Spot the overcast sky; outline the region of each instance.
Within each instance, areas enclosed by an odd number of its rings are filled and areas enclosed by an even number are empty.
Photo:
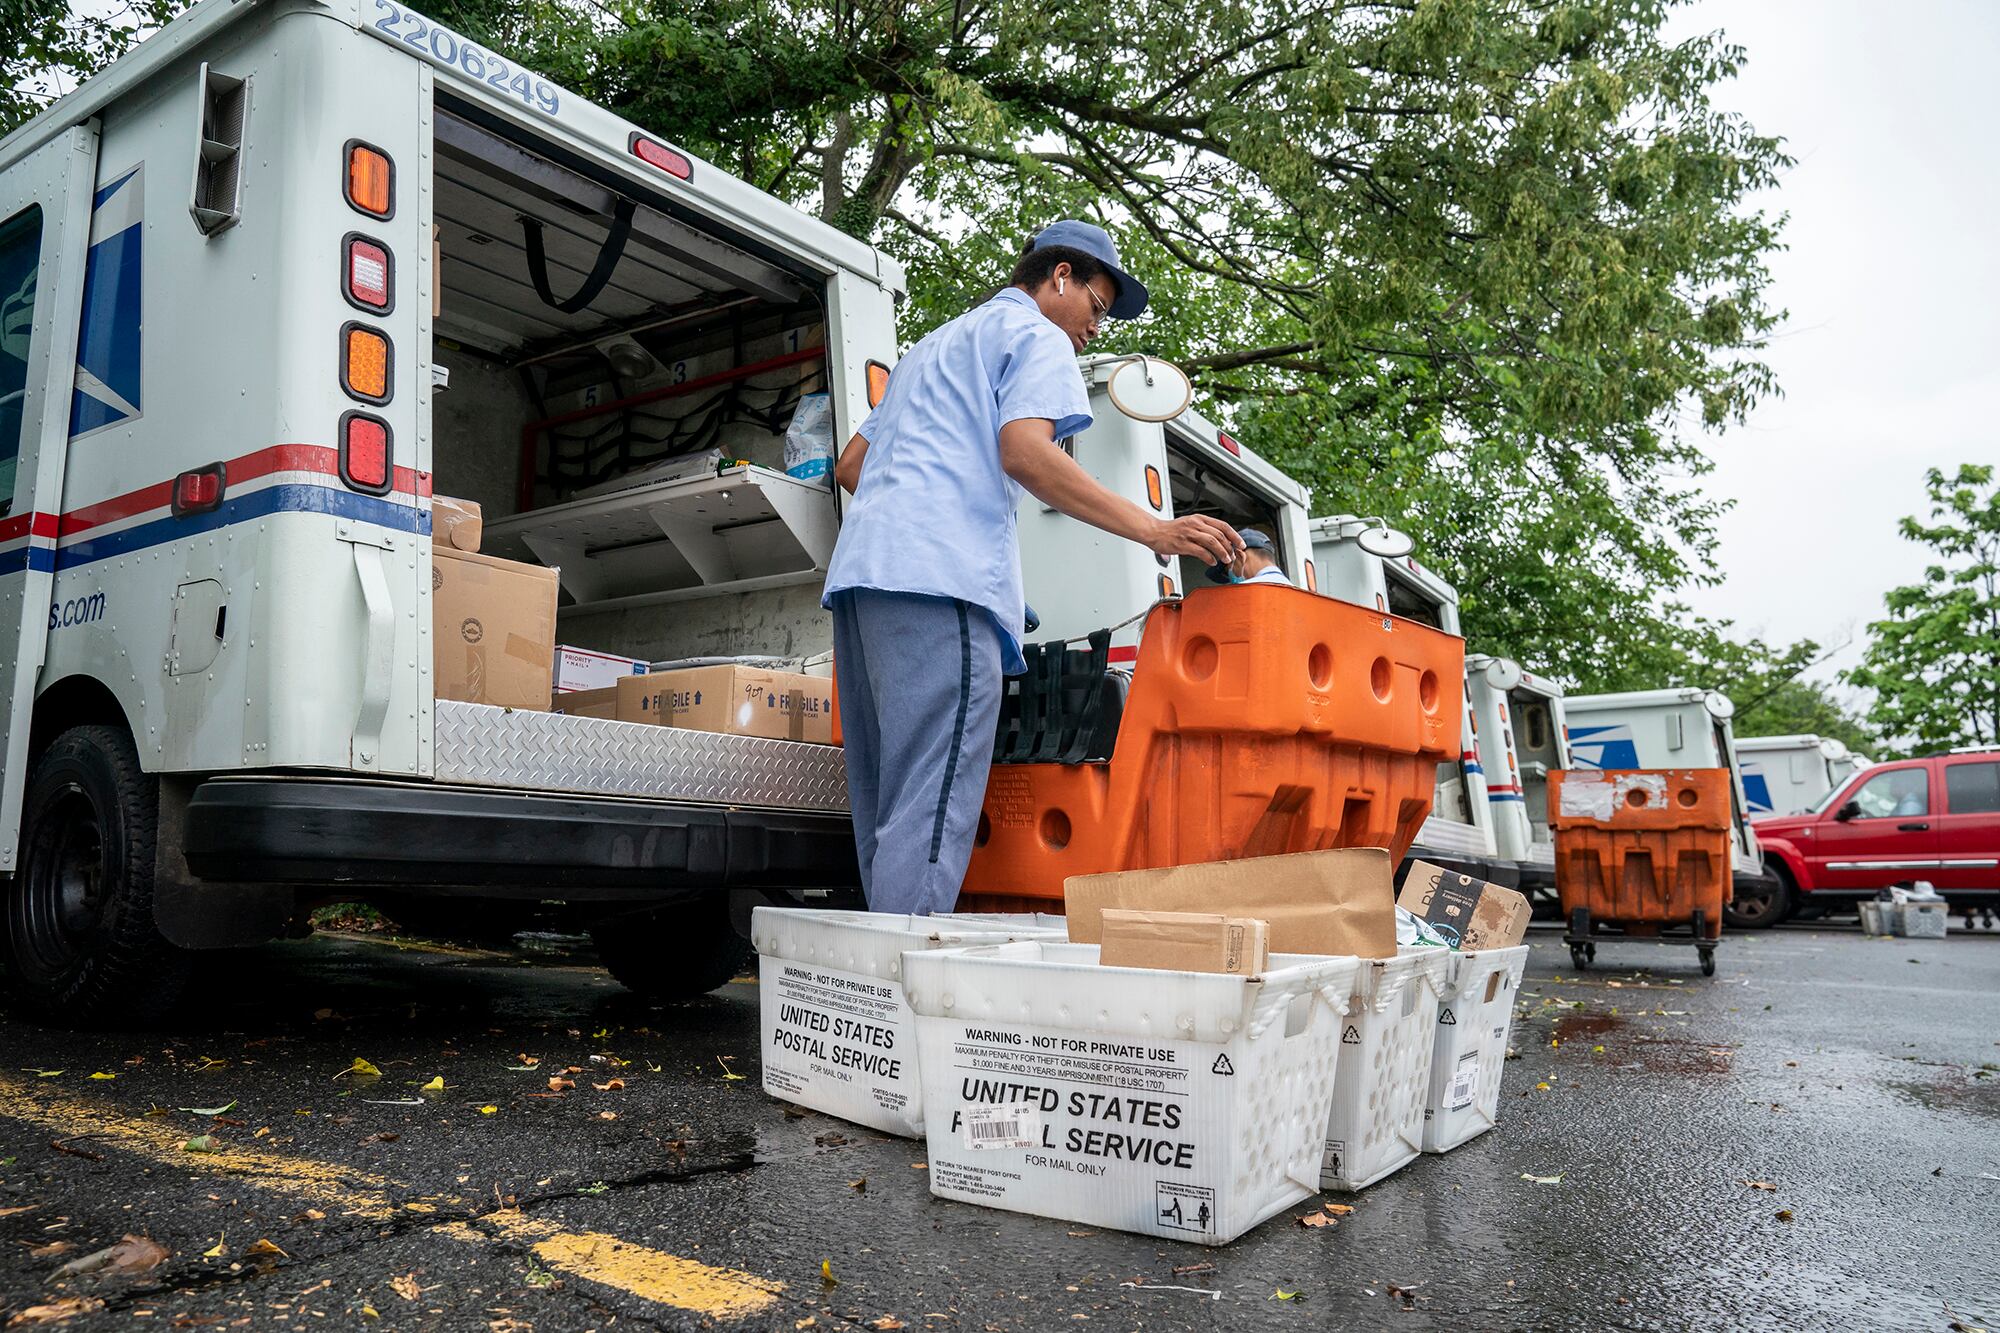
[[[1783,136],[1797,164],[1765,202],[1790,214],[1786,252],[1772,256],[1772,304],[1791,313],[1767,354],[1785,394],[1757,409],[1747,424],[1703,440],[1717,466],[1704,486],[1737,505],[1720,523],[1723,584],[1689,596],[1698,612],[1733,618],[1742,629],[1781,642],[1808,636],[1829,647],[1851,636],[1855,644],[1814,674],[1824,678],[1857,660],[1866,622],[1879,614],[1885,589],[1921,579],[1924,553],[1895,533],[1899,516],[1923,513],[1923,469],[2000,459],[2000,132],[1995,116],[2000,74],[2000,5],[1987,0],[1925,0],[1895,5],[1847,0],[1699,0],[1674,19],[1670,37],[1720,29],[1749,53],[1744,71],[1716,91],[1717,104],[1746,115],[1761,132]]]

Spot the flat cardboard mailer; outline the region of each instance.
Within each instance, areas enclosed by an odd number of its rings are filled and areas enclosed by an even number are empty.
[[[832,686],[828,678],[739,666],[721,665],[626,677],[610,688],[565,693],[554,698],[553,709],[566,714],[672,726],[704,731],[826,744],[832,741]]]
[[[445,547],[467,552],[478,553],[483,535],[483,518],[481,506],[476,502],[438,494],[432,494],[432,535],[434,547]]]
[[[556,570],[434,545],[432,553],[433,654],[436,698],[502,706],[542,712],[549,708],[557,599]]]
[[[1410,864],[1397,905],[1428,923],[1457,949],[1467,952],[1508,948],[1523,942],[1532,910],[1526,897],[1516,891],[1445,869],[1418,859]]]
[[[1107,908],[1102,914],[1100,965],[1253,976],[1267,970],[1269,954],[1268,927],[1264,920],[1209,913],[1157,912]]]
[[[1385,848],[1330,850],[1071,877],[1065,883],[1066,913],[1072,942],[1103,944],[1105,909],[1130,909],[1149,912],[1225,912],[1228,916],[1257,918],[1267,922],[1270,952],[1375,958],[1393,957],[1397,952],[1393,864]]]

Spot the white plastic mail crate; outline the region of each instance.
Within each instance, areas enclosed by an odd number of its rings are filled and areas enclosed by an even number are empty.
[[[1358,966],[1356,959],[1273,955],[1268,969],[1256,977],[1099,966],[1097,946],[1023,943],[908,955],[906,981],[923,1069],[930,1187],[941,1197],[1194,1243],[1221,1244],[1318,1190],[1320,1137],[1341,1051],[1338,1035]]]
[[[1409,947],[1390,959],[1362,960],[1352,1003],[1341,1027],[1341,1065],[1326,1126],[1320,1182],[1326,1188],[1358,1190],[1400,1169],[1421,1152],[1425,1104],[1429,1089],[1440,993],[1452,953],[1440,947]]]
[[[1068,920],[1062,913],[950,913],[932,914],[931,921],[956,923],[981,929],[1015,932],[1026,930],[1051,932],[1059,938],[1067,939]]]
[[[1897,935],[1912,938],[1945,938],[1947,933],[1949,909],[1948,903],[1942,900],[1930,901],[1908,901],[1887,906],[1883,911]]]
[[[1513,1011],[1529,949],[1524,945],[1503,949],[1450,954],[1440,998],[1429,1088],[1424,1113],[1422,1150],[1443,1153],[1494,1127]]]
[[[904,997],[902,960],[905,953],[1019,938],[1064,938],[1061,932],[1018,927],[999,932],[987,927],[898,914],[766,907],[753,910],[752,940],[760,956],[760,1013],[764,1091],[775,1097],[894,1134],[920,1137],[924,1124],[912,1018]]]

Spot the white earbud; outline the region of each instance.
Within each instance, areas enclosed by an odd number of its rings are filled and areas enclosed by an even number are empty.
[[[1059,296],[1065,294],[1066,290],[1064,279],[1058,277],[1058,292]]]

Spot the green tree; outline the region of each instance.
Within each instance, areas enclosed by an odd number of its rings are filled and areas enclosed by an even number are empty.
[[[1875,692],[1869,718],[1887,734],[1926,748],[2000,743],[2000,491],[1992,465],[1963,464],[1952,475],[1935,468],[1926,471],[1930,522],[1907,516],[1899,523],[1903,537],[1930,547],[1939,560],[1925,569],[1924,582],[1892,589],[1884,596],[1888,618],[1869,624],[1870,640],[1861,666],[1847,674],[1847,681]]]
[[[0,0],[0,135],[33,116],[99,70],[186,5],[186,0],[125,0],[108,11],[78,9],[68,0]]]

